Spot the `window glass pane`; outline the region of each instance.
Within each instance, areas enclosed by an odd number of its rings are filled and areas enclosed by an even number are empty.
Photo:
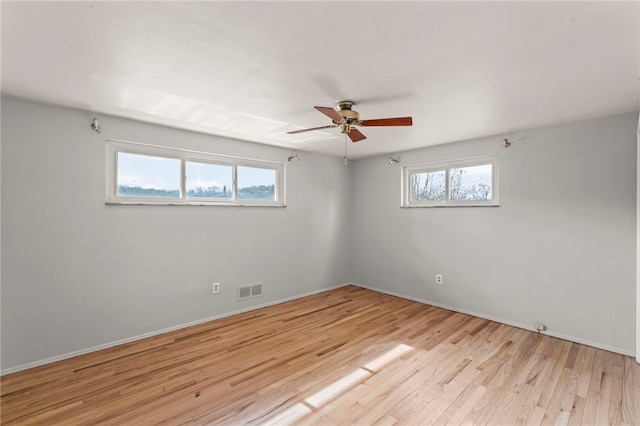
[[[186,185],[187,197],[196,198],[233,199],[232,176],[232,166],[225,165],[195,162],[187,162],[185,163],[186,175]]]
[[[276,170],[270,169],[258,168],[242,166],[237,166],[238,199],[243,200],[259,200],[276,201],[275,187],[276,183]]]
[[[125,197],[147,197],[180,198],[180,174],[181,163],[179,159],[118,152],[117,157],[117,195]]]
[[[459,168],[454,168],[450,169],[450,200],[474,201],[489,200],[493,200],[492,185],[492,164],[487,164],[478,166]]]
[[[410,174],[411,196],[411,201],[434,201],[445,200],[445,171],[443,170],[430,172],[414,173]]]

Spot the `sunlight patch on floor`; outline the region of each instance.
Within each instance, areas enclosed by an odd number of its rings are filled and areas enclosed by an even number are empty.
[[[304,416],[312,411],[311,408],[300,402],[299,402],[283,412],[261,424],[262,426],[279,425],[287,425]]]
[[[364,368],[372,372],[376,372],[393,360],[400,357],[414,348],[404,344],[400,344],[393,349],[377,358],[372,361],[364,366]]]
[[[324,404],[332,399],[354,384],[359,382],[364,378],[371,375],[371,373],[365,369],[359,368],[348,375],[324,388],[315,394],[305,399],[308,404],[315,408],[319,408]]]
[[[411,351],[413,347],[404,344],[400,344],[389,351],[376,358],[362,367],[357,369],[340,379],[326,386],[314,394],[295,404],[286,410],[261,424],[264,425],[285,425],[290,424],[310,413],[315,409],[319,409],[345,391],[364,381],[379,371],[385,366],[394,360]]]

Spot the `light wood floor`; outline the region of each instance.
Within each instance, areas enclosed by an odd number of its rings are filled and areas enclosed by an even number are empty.
[[[1,381],[1,424],[28,423],[51,424],[311,424],[360,425],[491,424],[495,425],[536,424],[640,424],[640,367],[632,358],[493,322],[350,286],[256,311],[227,318],[3,377]]]

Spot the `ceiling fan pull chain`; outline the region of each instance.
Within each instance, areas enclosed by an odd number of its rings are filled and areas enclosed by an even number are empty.
[[[345,132],[344,139],[344,164],[346,167],[348,163],[347,152],[347,135]]]

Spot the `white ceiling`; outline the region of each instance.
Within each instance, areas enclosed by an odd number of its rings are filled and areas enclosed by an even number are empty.
[[[638,2],[305,2],[1,2],[2,22],[2,92],[11,95],[278,146],[343,156],[344,140],[337,128],[288,136],[286,131],[330,124],[330,119],[313,109],[313,105],[334,106],[337,100],[354,100],[362,119],[413,115],[414,127],[360,128],[369,139],[349,146],[349,157],[359,158],[487,135],[503,135],[529,128],[638,110],[640,66],[640,7]]]

